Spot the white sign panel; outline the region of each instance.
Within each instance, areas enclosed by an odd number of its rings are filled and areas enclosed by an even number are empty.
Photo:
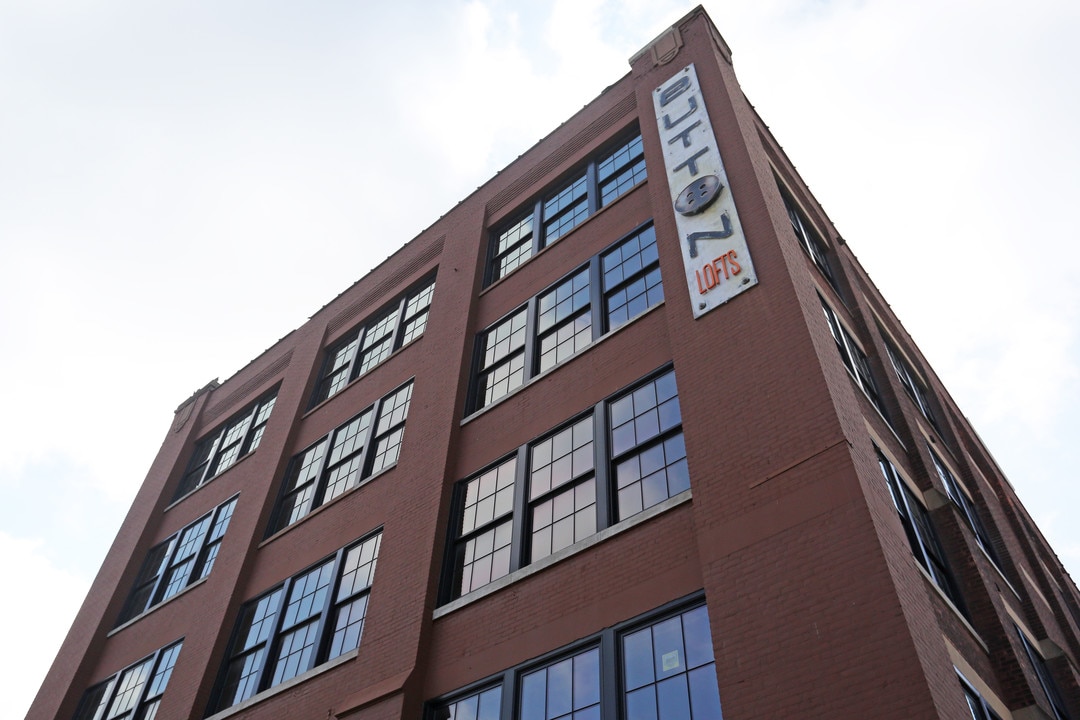
[[[758,283],[694,67],[691,63],[654,91],[653,99],[664,156],[668,183],[673,204],[684,264],[695,320]]]

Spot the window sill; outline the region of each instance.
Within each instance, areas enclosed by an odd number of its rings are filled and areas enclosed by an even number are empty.
[[[669,510],[692,500],[692,490],[689,489],[592,535],[536,562],[532,563],[436,609],[433,614],[433,619],[437,619],[473,603],[523,579],[538,573],[563,560],[589,549],[606,540],[629,530]]]
[[[301,683],[311,679],[355,658],[358,654],[359,647],[351,651],[326,662],[286,681],[265,690],[235,705],[229,707],[209,716],[205,720],[221,720],[244,711]]]
[[[666,304],[666,298],[630,319],[614,330],[610,331],[592,342],[580,351],[564,361],[529,379],[529,381],[489,404],[464,417],[458,425],[463,426],[488,412],[512,398],[540,380],[557,371],[610,338],[615,336]]]
[[[167,512],[213,482],[225,475],[244,461],[255,454],[257,450],[253,450],[238,458],[234,463],[224,470],[182,496],[179,497],[166,506],[162,512]]]
[[[106,634],[106,638],[111,637],[156,611],[181,597],[207,581],[209,576],[206,576],[192,583],[174,595],[165,600],[160,602],[112,629]]]
[[[579,223],[566,234],[560,237],[554,242],[542,248],[535,254],[531,256],[512,270],[485,287],[479,292],[479,298],[509,279],[522,268],[552,248],[556,247],[578,232],[580,228],[587,226],[593,219],[602,216],[609,208],[617,206],[624,199],[648,183],[648,177],[646,177],[614,199],[609,204],[602,207]],[[489,256],[488,264],[493,263]]]
[[[257,549],[261,548],[303,524],[310,519],[320,514],[325,510],[332,507],[347,497],[365,487],[373,481],[396,468],[397,462],[366,478],[354,487],[350,488],[329,502],[313,509],[306,515],[287,526],[273,533],[258,544]]]

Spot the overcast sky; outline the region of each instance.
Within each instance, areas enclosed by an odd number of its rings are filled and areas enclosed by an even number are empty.
[[[0,374],[6,379],[0,423],[0,565],[4,653],[0,654],[0,698],[20,716],[28,707],[181,401],[215,377],[226,378],[295,327],[629,70],[627,59],[693,6],[668,0],[255,2],[0,0]],[[703,3],[730,45],[742,87],[998,460],[1075,578],[1080,571],[1079,489],[1071,456],[1080,428],[1080,295],[1076,211],[1080,190],[1080,3],[1070,0],[907,0],[732,0]]]

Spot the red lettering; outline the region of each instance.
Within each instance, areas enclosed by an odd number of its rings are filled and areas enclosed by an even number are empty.
[[[729,261],[731,267],[731,271],[733,275],[738,275],[741,271],[741,266],[736,260],[737,255],[735,250],[730,250],[726,255]]]
[[[719,283],[719,279],[717,276],[715,268],[710,264],[704,265],[703,272],[705,277],[705,281],[707,289],[710,290],[716,287]]]
[[[722,280],[729,280],[732,276],[739,275],[742,269],[737,259],[737,254],[735,250],[731,250],[711,260],[712,262],[704,265],[700,270],[695,270],[695,276],[697,283],[699,294],[705,294],[721,284]]]
[[[718,275],[722,272],[725,279],[730,278],[727,263],[727,255],[725,254],[713,260],[713,265]],[[717,268],[716,265],[717,261],[719,261],[722,268]]]

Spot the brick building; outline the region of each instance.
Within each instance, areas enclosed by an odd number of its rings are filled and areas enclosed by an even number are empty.
[[[228,380],[211,383],[184,402],[29,714],[29,718],[454,718],[458,720],[590,718],[779,718],[1080,718],[1080,595],[991,457],[738,87],[725,41],[699,7],[629,60],[632,71],[404,247]]]

